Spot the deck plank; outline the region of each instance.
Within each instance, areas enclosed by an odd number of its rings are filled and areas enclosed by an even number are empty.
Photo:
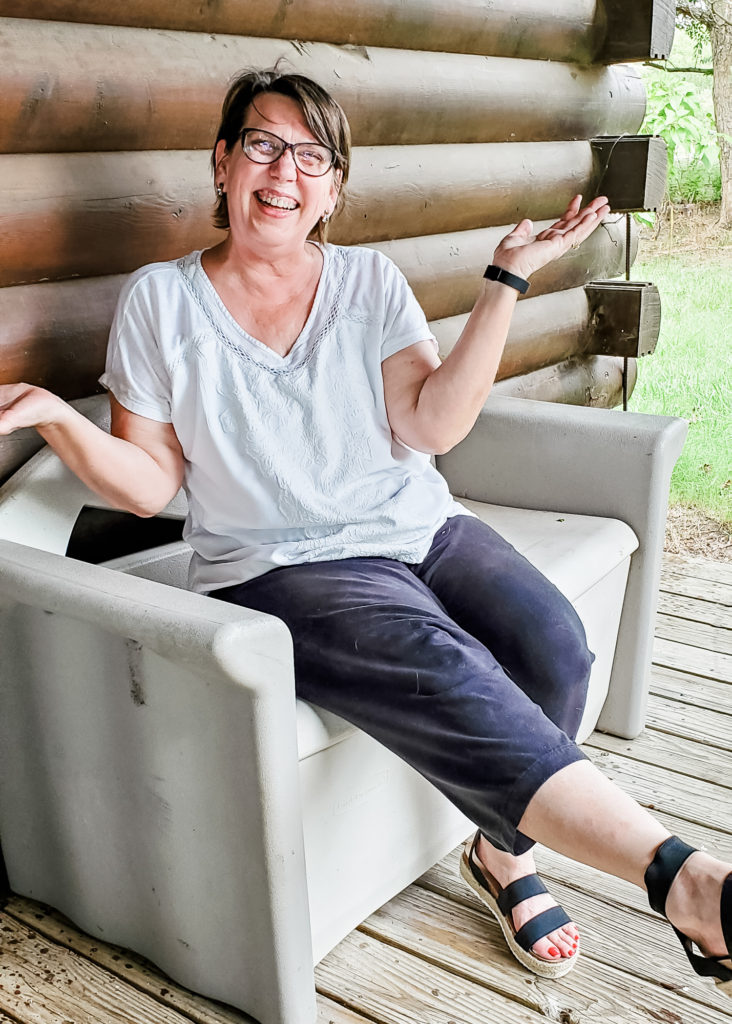
[[[679,642],[691,646],[726,655],[732,655],[732,628],[698,622],[674,615],[661,612],[657,615],[655,633],[657,638]],[[732,622],[732,614],[727,619]]]
[[[727,608],[732,607],[732,582],[724,582],[718,579],[706,577],[692,576],[668,565],[662,565],[660,581],[660,590],[675,594],[715,603]]]
[[[358,929],[349,935],[330,952],[316,968],[316,984],[322,993],[336,997],[350,1007],[383,1024],[445,1024],[450,1021],[469,1024],[546,1024],[546,1016],[464,975],[439,966],[422,957],[380,941]]]
[[[732,563],[717,560],[691,557],[687,556],[666,554],[663,559],[663,571],[673,571],[685,575],[702,579],[722,582],[732,585]]]
[[[724,750],[729,749],[732,732],[732,715],[726,710],[711,710],[675,700],[659,701],[649,702],[647,721],[649,727],[693,741],[700,740],[709,747]],[[710,761],[715,756],[710,752]],[[726,707],[732,707],[729,702]]]
[[[668,697],[673,700],[722,713],[732,714],[732,689],[729,684],[696,676],[660,666],[653,666],[652,670],[650,692],[652,696]]]
[[[339,1004],[319,993],[317,1003],[317,1017],[316,1024],[374,1024],[373,1018],[366,1018],[352,1010]]]
[[[607,751],[622,755],[632,761],[661,767],[732,789],[732,752],[728,747],[716,746],[712,758],[709,744],[655,729],[647,728],[639,737],[629,740],[597,732],[589,738],[587,745],[594,749]],[[695,729],[697,709],[686,707],[687,715],[693,719],[689,724],[693,735],[702,735]],[[653,709],[658,709],[662,702],[657,699],[653,704]],[[658,719],[663,720],[662,708],[658,713]],[[732,718],[728,727],[732,734]],[[704,709],[703,714],[709,716],[709,712]]]
[[[527,975],[509,952],[496,921],[457,874],[455,857],[448,866],[444,860],[424,877],[430,887],[411,886],[370,917],[359,930],[474,979],[503,994],[522,1001],[543,1014],[551,1004],[564,1010],[568,1019],[603,1024],[609,1020],[629,1021],[652,1019],[639,1014],[648,1005],[668,1015],[670,1021],[676,1013],[684,1022],[697,1021],[708,1024],[710,1012],[719,1012],[725,1024],[732,1020],[732,1002],[716,992],[713,985],[695,977],[669,926],[659,918],[625,909],[609,918],[606,904],[554,882],[552,892],[581,923],[583,950],[577,966],[562,979],[550,982],[534,979],[534,985],[527,985]]]
[[[695,622],[729,629],[731,616],[729,607],[705,600],[660,591],[658,598],[658,612]]]
[[[72,1021],[82,1020],[86,1024],[191,1024],[191,1018],[164,1005],[81,956],[16,921],[7,914],[0,914],[0,926],[3,941],[0,962],[0,1009],[31,1024],[59,1024],[59,1020]]]
[[[655,664],[723,682],[732,683],[732,656],[678,642],[657,637],[653,645],[653,660]]]

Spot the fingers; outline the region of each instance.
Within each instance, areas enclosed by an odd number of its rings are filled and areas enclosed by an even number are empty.
[[[576,215],[580,208],[582,200],[582,194],[578,194],[573,197],[568,206],[564,216],[569,217]]]
[[[7,385],[0,385],[0,435],[7,435],[19,429],[44,425],[52,420],[59,406],[64,406],[60,399],[41,388],[26,383]]]
[[[573,244],[576,240],[574,233],[580,234],[583,238],[593,230],[601,220],[610,210],[606,196],[599,196],[594,199],[583,209],[579,209],[580,196],[575,196],[569,205],[565,215],[549,227],[536,235],[538,240],[548,240],[562,236],[572,235],[570,240]]]
[[[606,196],[595,197],[585,208],[580,208],[582,196],[576,195],[571,201],[562,217],[536,237],[541,238],[546,231],[566,231],[572,228],[583,219],[590,215],[596,215],[598,219],[610,212]]]
[[[533,229],[533,223],[530,219],[526,218],[517,224],[515,228],[506,236],[507,239],[515,238],[522,241],[531,236]]]

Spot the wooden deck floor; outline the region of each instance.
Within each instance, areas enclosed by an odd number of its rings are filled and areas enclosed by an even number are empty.
[[[316,969],[320,1024],[535,1024],[548,1020],[568,1024],[732,1024],[732,999],[717,994],[713,984],[694,978],[669,927],[647,909],[642,892],[541,849],[538,861],[551,889],[581,924],[584,953],[575,970],[559,982],[544,982],[524,972],[508,954],[497,927],[456,875],[456,851],[372,916],[333,950]],[[595,733],[587,745],[588,754],[619,784],[690,841],[732,859],[732,565],[668,558],[663,571],[649,727],[632,743]],[[37,903],[12,897],[0,919],[0,1020],[26,1024],[245,1024],[250,1018],[181,989],[132,953],[88,939],[58,915]]]

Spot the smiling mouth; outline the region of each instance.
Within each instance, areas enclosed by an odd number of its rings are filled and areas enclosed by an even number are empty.
[[[255,192],[254,195],[258,202],[267,207],[287,211],[292,211],[298,208],[299,204],[293,198],[260,192]]]

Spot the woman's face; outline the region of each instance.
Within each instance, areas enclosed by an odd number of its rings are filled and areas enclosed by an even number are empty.
[[[216,152],[217,163],[216,184],[222,183],[227,196],[228,213],[233,240],[246,237],[248,242],[259,240],[268,245],[286,246],[303,244],[319,219],[334,209],[338,192],[336,174],[332,168],[320,177],[307,176],[296,167],[291,149],[285,150],[279,159],[269,164],[255,163],[246,156],[239,141],[227,153],[224,141],[219,141]],[[259,94],[246,113],[243,128],[260,128],[272,133],[288,143],[319,142],[306,125],[301,108],[295,100],[277,93]]]

